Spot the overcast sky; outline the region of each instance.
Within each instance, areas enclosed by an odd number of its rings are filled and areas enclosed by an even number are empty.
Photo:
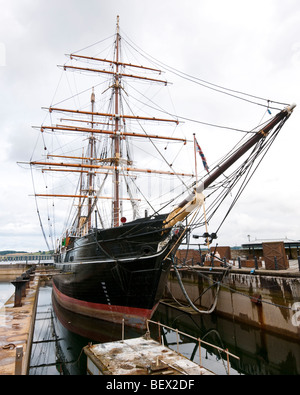
[[[297,107],[268,153],[261,166],[221,229],[218,241],[219,245],[240,245],[250,239],[272,239],[279,238],[300,239],[299,219],[300,215],[300,184],[298,179],[300,140],[300,0],[154,0],[150,1],[140,0],[0,0],[0,79],[1,83],[0,110],[0,178],[1,182],[0,205],[0,250],[9,249],[33,251],[47,249],[39,225],[33,197],[28,196],[33,193],[30,172],[18,167],[16,161],[29,161],[36,138],[36,132],[30,126],[42,124],[44,114],[40,107],[50,105],[60,73],[56,65],[66,62],[64,54],[73,52],[115,33],[116,16],[120,15],[121,30],[148,53],[165,63],[189,74],[216,84],[285,103],[299,103]],[[188,111],[186,93],[182,94],[184,115],[218,124],[228,124],[246,129],[246,114],[239,112],[235,119],[230,117],[218,100],[209,99],[205,104],[203,91],[200,102],[194,96]],[[249,129],[259,123],[262,110],[249,125]],[[212,131],[208,131],[215,146],[217,142]],[[179,98],[176,103],[178,114],[181,104]],[[206,129],[201,127],[201,136],[205,135]],[[207,148],[207,157],[212,152]],[[232,101],[233,110],[236,103]]]

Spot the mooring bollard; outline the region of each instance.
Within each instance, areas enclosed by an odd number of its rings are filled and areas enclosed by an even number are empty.
[[[20,375],[22,374],[22,370],[23,354],[23,346],[17,346],[16,349],[16,353],[15,370],[15,375]]]
[[[30,281],[34,281],[33,280],[35,276],[35,268],[36,267],[32,266],[27,270],[28,276],[29,274]]]
[[[26,290],[29,283],[29,279],[27,279],[27,278],[23,273],[20,278],[23,283],[22,290],[22,297],[25,297],[26,295]]]
[[[29,288],[30,276],[30,275],[26,272],[22,274],[21,277],[24,281],[26,281],[24,288],[25,290],[25,288]],[[25,296],[24,291],[23,292],[23,296]]]
[[[15,292],[14,307],[18,307],[22,306],[22,301],[21,303],[22,296],[25,296],[26,294],[26,286],[27,280],[22,279],[21,277],[17,277],[16,280],[11,282],[15,287]]]

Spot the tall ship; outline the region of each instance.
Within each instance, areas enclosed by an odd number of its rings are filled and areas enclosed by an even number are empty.
[[[201,225],[207,224],[204,193],[220,186],[228,193],[240,177],[249,172],[256,158],[266,150],[294,109],[295,105],[285,105],[277,114],[254,130],[217,164],[209,169],[202,151],[194,134],[189,131],[183,135],[180,128],[182,120],[169,112],[169,116],[162,116],[163,101],[158,105],[154,104],[155,95],[170,85],[163,77],[163,71],[151,63],[147,66],[126,61],[129,51],[134,59],[136,54],[128,39],[122,39],[118,17],[112,48],[106,51],[109,55],[101,57],[93,45],[68,55],[68,60],[62,67],[62,74],[68,73],[67,86],[75,74],[87,81],[86,85],[80,83],[68,98],[57,102],[45,109],[50,122],[37,127],[43,154],[35,159],[36,151],[29,162],[34,176],[34,193],[36,201],[43,201],[46,208],[49,233],[56,235],[58,225],[50,221],[50,213],[55,213],[63,232],[60,238],[55,237],[55,265],[61,272],[53,277],[53,295],[57,303],[66,309],[79,314],[140,328],[145,327],[146,320],[151,318],[162,296],[170,269],[175,259],[177,249],[192,230]],[[42,220],[42,208],[38,206],[38,212],[46,242],[51,250]],[[238,162],[237,170],[226,176],[226,187],[223,183],[225,172]],[[37,172],[46,183],[45,191],[40,191],[40,185],[36,178]],[[202,176],[197,168],[197,158],[205,164]],[[205,243],[217,236],[205,232]],[[133,110],[130,100],[131,93],[138,109]],[[150,99],[140,92],[143,88],[150,94]],[[126,56],[122,45],[124,41],[127,45]],[[217,196],[221,203],[224,192]],[[247,160],[239,161],[248,152]],[[176,158],[183,154],[176,167]],[[87,53],[94,48],[93,56]]]

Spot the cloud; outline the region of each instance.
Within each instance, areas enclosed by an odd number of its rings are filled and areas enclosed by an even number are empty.
[[[35,146],[38,132],[30,127],[42,123],[46,115],[40,108],[51,103],[62,73],[55,65],[66,62],[65,53],[70,53],[115,34],[116,15],[120,14],[121,32],[155,58],[186,73],[225,87],[284,102],[300,102],[299,85],[300,42],[298,38],[300,17],[298,0],[230,1],[217,0],[184,2],[173,0],[143,2],[135,0],[89,0],[85,2],[78,0],[54,0],[50,2],[38,0],[16,0],[8,2],[0,0],[1,13],[0,20],[0,77],[1,85],[0,150],[1,208],[0,225],[2,229],[0,237],[0,250],[8,248],[38,250],[45,248],[38,221],[34,199],[28,196],[33,193],[30,173],[16,165],[16,161],[24,161],[30,158]],[[257,173],[222,228],[221,244],[245,242],[246,234],[281,235],[299,239],[299,212],[297,200],[300,191],[296,179],[299,138],[298,128],[299,118],[298,107],[271,148]],[[265,109],[250,105],[200,86],[196,87],[173,75],[171,79],[174,84],[170,89],[173,104],[178,114],[208,122],[242,128],[252,128],[265,116]],[[227,132],[201,125],[186,122],[183,128],[186,134],[196,132],[209,162],[213,162],[228,150],[238,138],[237,132]]]

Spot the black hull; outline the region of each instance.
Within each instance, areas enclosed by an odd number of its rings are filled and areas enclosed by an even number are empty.
[[[65,254],[63,263],[57,263],[57,267],[63,270],[62,274],[56,275],[53,279],[53,285],[54,295],[58,303],[68,310],[84,315],[120,324],[124,320],[126,325],[136,327],[145,328],[146,320],[151,318],[162,296],[172,262],[172,257],[176,249],[174,245],[178,239],[179,233],[171,235],[170,230],[162,230],[162,218],[158,221],[136,221],[126,226],[105,231],[97,231],[75,241]],[[103,240],[106,235],[107,240]]]

